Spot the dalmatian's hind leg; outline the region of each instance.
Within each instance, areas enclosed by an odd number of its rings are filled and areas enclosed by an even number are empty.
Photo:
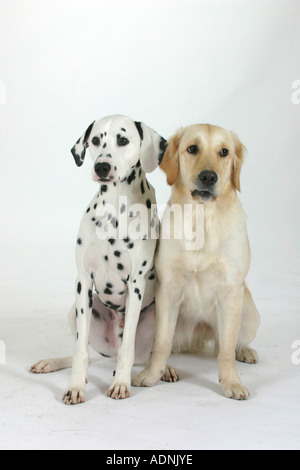
[[[32,365],[29,371],[36,374],[50,373],[55,372],[59,370],[70,368],[72,367],[72,355],[67,357],[59,358],[53,358],[41,360]],[[75,338],[76,332],[76,309],[74,304],[71,308],[68,316],[68,320],[71,331]]]
[[[71,368],[72,366],[72,356],[61,358],[56,358],[41,360],[37,362],[30,368],[30,372],[38,374],[55,372],[56,371],[63,369]]]

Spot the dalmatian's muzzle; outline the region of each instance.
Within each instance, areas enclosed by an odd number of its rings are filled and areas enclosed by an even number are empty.
[[[94,171],[97,177],[98,177],[98,181],[103,183],[103,182],[107,183],[111,182],[115,180],[115,174],[114,176],[112,165],[108,162],[99,162],[99,161],[95,164],[94,169]]]

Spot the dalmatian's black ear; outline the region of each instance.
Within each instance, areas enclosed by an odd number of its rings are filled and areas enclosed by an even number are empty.
[[[151,128],[145,124],[140,122],[135,122],[135,124],[139,133],[141,141],[141,154],[140,159],[143,170],[147,173],[151,173],[158,167],[162,160],[167,146],[167,141],[155,131]]]
[[[77,166],[81,167],[84,161],[86,150],[89,147],[88,140],[95,122],[95,120],[87,129],[85,133],[81,136],[71,150],[71,152],[75,160]]]

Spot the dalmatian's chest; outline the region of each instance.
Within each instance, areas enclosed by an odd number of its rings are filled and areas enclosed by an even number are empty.
[[[106,241],[100,240],[95,237],[93,241],[85,251],[83,261],[85,269],[93,280],[94,284],[94,288],[101,301],[108,307],[119,312],[124,312],[126,304],[127,286],[132,268],[132,263],[128,245],[125,240],[110,239]]]
[[[104,305],[123,314],[125,310],[129,283],[133,284],[135,295],[140,296],[140,290],[144,280],[146,280],[146,288],[142,303],[142,308],[150,304],[154,299],[155,276],[153,269],[153,257],[156,244],[156,240],[148,237],[151,229],[155,229],[157,222],[151,214],[151,203],[156,201],[150,187],[146,192],[147,183],[142,180],[137,180],[134,193],[132,184],[123,183],[128,191],[126,197],[114,193],[114,186],[101,186],[100,191],[90,203],[83,217],[78,237],[76,255],[78,268],[83,268],[94,284],[94,289]],[[131,199],[140,200],[142,207],[147,211],[145,220],[141,215],[134,212]],[[132,223],[138,232],[132,232]],[[127,200],[127,205],[122,201]],[[140,188],[144,188],[144,193]]]
[[[97,255],[98,261],[95,267],[94,280],[95,289],[100,299],[107,307],[120,312],[124,312],[126,304],[127,284],[129,279],[132,266],[130,254],[126,249],[126,245],[124,241],[111,239],[108,243],[101,244],[101,248],[97,250]]]

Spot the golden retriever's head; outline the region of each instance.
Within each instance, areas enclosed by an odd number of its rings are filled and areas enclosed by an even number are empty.
[[[206,124],[200,124],[187,127],[181,130],[170,139],[162,162],[160,166],[167,175],[167,181],[169,185],[183,185],[188,188],[193,198],[199,199],[202,202],[213,200],[223,195],[232,188],[240,191],[240,172],[244,154],[245,148],[236,135],[232,132],[219,127]]]

